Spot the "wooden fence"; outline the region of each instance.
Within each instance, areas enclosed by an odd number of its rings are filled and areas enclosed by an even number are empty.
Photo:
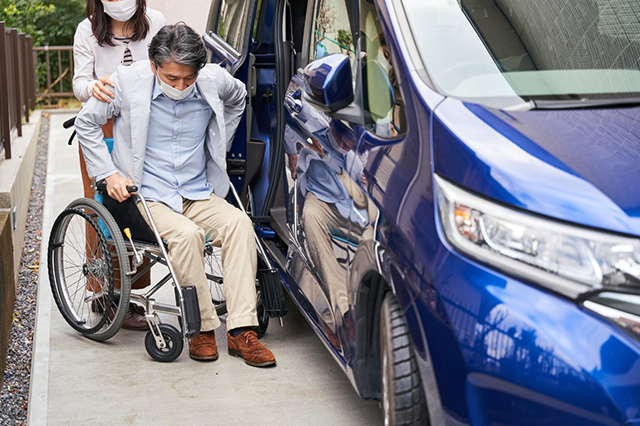
[[[29,111],[35,109],[35,73],[32,38],[22,33],[18,33],[16,29],[5,27],[4,22],[0,22],[0,156],[4,151],[4,158],[11,159],[11,143],[12,135],[16,132],[18,136],[22,136],[22,117],[29,123]]]
[[[71,89],[71,84],[73,76],[73,46],[39,46],[33,48],[34,52],[37,56],[38,62],[42,61],[42,56],[44,56],[44,63],[46,66],[46,86],[43,91],[38,91],[36,95],[40,98],[46,98],[50,104],[52,98],[75,97]],[[53,61],[50,55],[54,54]],[[55,80],[51,80],[55,75]]]

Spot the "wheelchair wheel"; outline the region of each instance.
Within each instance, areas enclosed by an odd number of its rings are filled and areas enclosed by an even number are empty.
[[[224,292],[223,273],[221,259],[221,250],[220,248],[207,245],[205,249],[204,258],[205,270],[210,287],[212,301],[216,309],[217,315],[221,316],[227,313],[225,293]]]
[[[145,347],[149,355],[155,360],[161,362],[170,362],[178,358],[182,352],[184,343],[182,335],[175,327],[167,324],[161,324],[158,326],[167,346],[164,348],[159,348],[151,331],[148,331],[145,337]]]
[[[122,325],[128,310],[130,290],[130,278],[126,273],[128,269],[128,259],[122,236],[115,222],[107,210],[95,200],[79,199],[72,202],[57,218],[52,229],[48,249],[48,257],[49,277],[55,301],[63,317],[73,328],[89,338],[99,341],[104,341],[115,335]],[[119,274],[114,274],[114,259],[118,259],[122,269]],[[119,280],[114,279],[115,275],[119,275]]]

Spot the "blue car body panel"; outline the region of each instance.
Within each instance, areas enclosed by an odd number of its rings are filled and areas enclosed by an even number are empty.
[[[382,137],[361,122],[332,118],[305,99],[304,75],[293,70],[290,82],[276,82],[276,49],[275,0],[266,0],[256,17],[261,17],[248,51],[255,57],[256,81],[250,136],[268,142],[261,171],[252,186],[257,211],[262,211],[268,188],[280,182],[269,182],[269,163],[279,123],[285,125],[285,140],[298,145],[298,166],[305,157],[309,162],[296,173],[311,173],[313,160],[334,167],[327,157],[340,158],[345,150],[363,159],[360,172],[356,159],[340,165],[362,191],[370,217],[361,224],[342,210],[357,210],[355,201],[341,206],[342,218],[332,209],[338,222],[348,223],[345,229],[331,228],[325,241],[335,255],[332,259],[314,256],[314,249],[318,244],[304,224],[307,199],[299,186],[302,178],[283,166],[282,195],[286,210],[288,238],[282,238],[281,280],[292,298],[363,398],[380,398],[379,375],[378,309],[376,291],[391,291],[398,301],[409,330],[432,423],[454,425],[611,425],[640,423],[640,340],[571,300],[475,260],[455,249],[445,237],[436,203],[435,174],[482,197],[519,210],[574,225],[636,237],[640,236],[640,192],[634,186],[640,175],[640,107],[563,110],[502,111],[442,95],[414,65],[392,0],[374,0],[391,54],[405,109],[406,127],[398,136]],[[265,93],[285,90],[284,106],[277,106]],[[286,123],[276,122],[277,107],[284,107]],[[329,66],[320,80],[331,77]],[[243,148],[234,146],[232,153],[241,154]],[[344,0],[355,8],[359,1]],[[378,277],[385,289],[376,288]],[[326,264],[337,261],[333,271]]]
[[[637,141],[631,142],[632,134],[640,132],[640,125],[636,123],[640,113],[640,108],[630,108],[622,110],[544,111],[513,112],[493,111],[481,106],[449,99],[438,108],[434,139],[436,171],[457,183],[484,195],[528,211],[587,226],[638,236],[640,232],[638,209],[640,205],[640,192],[633,190],[633,183],[640,175],[636,159]],[[619,135],[611,129],[623,128]]]

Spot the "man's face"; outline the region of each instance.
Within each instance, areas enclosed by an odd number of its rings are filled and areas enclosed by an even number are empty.
[[[160,67],[156,68],[151,60],[151,68],[153,72],[157,74],[160,79],[162,84],[166,84],[178,90],[182,91],[195,82],[198,74],[194,69],[194,68],[188,65],[179,64],[172,62],[165,63]]]

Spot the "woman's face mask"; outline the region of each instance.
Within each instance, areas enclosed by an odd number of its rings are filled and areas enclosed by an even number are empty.
[[[105,13],[113,19],[118,21],[125,22],[132,18],[135,13],[137,9],[137,0],[103,1],[105,0],[101,0],[102,2]]]

